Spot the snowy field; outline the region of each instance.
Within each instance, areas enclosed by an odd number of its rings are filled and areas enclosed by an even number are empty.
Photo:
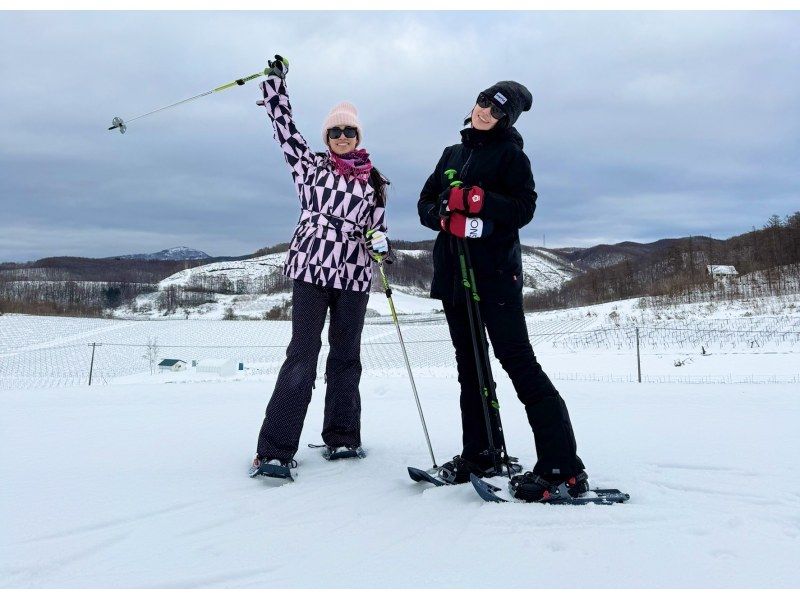
[[[637,299],[579,308],[528,314],[526,318],[529,336],[538,356],[553,378],[561,380],[636,382],[640,370],[644,382],[693,382],[698,383],[767,382],[800,383],[800,298],[793,297],[754,302],[684,304],[664,308],[642,307]],[[290,321],[223,321],[219,319],[174,319],[153,321],[47,317],[6,314],[0,317],[0,390],[85,385],[92,366],[94,384],[186,382],[211,379],[188,372],[158,374],[157,363],[162,359],[180,359],[189,362],[206,359],[230,359],[242,364],[241,379],[257,379],[278,373],[291,335]],[[421,375],[453,377],[453,349],[443,314],[415,313],[415,301],[433,301],[396,293],[400,306],[406,300],[410,314],[403,317],[402,327],[412,365]],[[375,376],[404,377],[406,373],[393,322],[387,316],[367,318],[362,337],[362,359],[365,371]],[[323,346],[317,371],[323,371],[328,347]],[[386,304],[384,296],[375,293],[369,300]],[[636,335],[638,327],[640,360],[637,364]],[[99,343],[94,355],[89,343]]]
[[[409,481],[405,467],[431,465],[407,382],[366,375],[362,382],[364,444],[370,453],[364,461],[331,463],[304,445],[319,440],[325,386],[317,384],[299,451],[298,481],[282,486],[246,475],[273,378],[187,384],[143,384],[0,391],[0,522],[0,586],[5,588],[154,587],[254,588],[263,587],[797,587],[800,582],[800,475],[796,457],[800,453],[798,385],[706,385],[561,382],[559,386],[570,407],[582,457],[593,483],[623,489],[632,495],[626,505],[574,507],[483,503],[470,487],[428,488]],[[419,376],[417,381],[438,461],[460,452],[456,380]],[[535,459],[532,438],[508,380],[500,374],[498,386],[509,448],[529,468]]]

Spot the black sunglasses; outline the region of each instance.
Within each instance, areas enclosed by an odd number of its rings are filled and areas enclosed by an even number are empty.
[[[336,139],[340,138],[343,132],[345,137],[349,139],[356,138],[358,134],[358,130],[354,127],[350,127],[348,126],[343,129],[337,127],[328,129],[328,137],[331,139]]]
[[[491,114],[493,118],[499,120],[506,116],[506,113],[499,108],[484,94],[479,94],[477,101],[477,105],[482,108],[491,107]]]

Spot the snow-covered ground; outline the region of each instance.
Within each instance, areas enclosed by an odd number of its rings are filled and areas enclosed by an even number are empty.
[[[267,399],[290,336],[291,322],[195,320],[135,321],[5,315],[0,317],[0,519],[0,587],[252,587],[297,586],[724,587],[797,586],[800,540],[800,484],[795,456],[799,450],[800,320],[795,297],[762,302],[649,307],[638,300],[527,315],[528,332],[539,358],[569,403],[582,455],[594,484],[621,488],[632,495],[629,505],[577,508],[483,504],[470,488],[423,488],[407,479],[405,467],[430,465],[391,319],[369,318],[363,333],[363,440],[370,453],[365,461],[329,464],[305,444],[318,441],[323,408],[325,348],[320,356],[319,379],[301,443],[298,482],[280,487],[245,475]],[[456,373],[446,323],[435,314],[404,317],[403,332],[439,463],[460,451]],[[529,467],[536,456],[524,414],[501,367],[495,367],[510,450]],[[245,368],[229,378],[193,370],[150,374],[146,344],[159,346],[159,358],[236,358]],[[635,328],[640,327],[643,384],[636,384]],[[93,386],[85,387],[93,342],[97,342]],[[707,384],[748,380],[789,384]]]
[[[671,325],[683,322],[690,323],[737,319],[743,322],[754,317],[770,317],[783,316],[793,318],[800,318],[800,294],[789,294],[781,296],[768,296],[734,300],[723,300],[670,303],[665,297],[645,297],[621,300],[581,307],[535,312],[536,318],[552,320],[567,320],[593,318],[615,325]]]
[[[238,295],[214,294],[214,301],[188,309],[189,318],[185,318],[184,311],[179,309],[176,313],[164,314],[153,308],[158,302],[158,293],[144,293],[136,297],[136,303],[139,308],[150,305],[150,309],[134,312],[127,307],[121,307],[114,311],[115,317],[127,319],[170,320],[183,319],[222,320],[229,308],[233,310],[234,315],[238,318],[262,319],[266,311],[292,300],[290,292],[267,294],[246,294]],[[395,286],[392,295],[396,310],[400,314],[431,313],[441,310],[441,302],[419,294],[418,290]],[[385,295],[381,293],[370,293],[367,307],[369,315],[388,315],[390,311]]]
[[[470,487],[430,488],[411,482],[404,468],[431,465],[408,382],[371,375],[362,379],[363,440],[369,456],[360,462],[327,462],[305,444],[319,440],[325,386],[317,385],[300,444],[298,481],[280,486],[269,480],[248,478],[246,473],[273,378],[198,384],[159,384],[0,391],[0,521],[0,586],[8,588],[79,587],[532,587],[796,587],[800,582],[800,479],[796,456],[800,451],[800,406],[795,385],[669,385],[563,382],[558,385],[570,407],[580,451],[593,483],[623,489],[632,495],[626,505],[575,507],[483,503]],[[460,452],[457,384],[454,379],[416,377],[438,461]],[[497,376],[509,448],[529,467],[535,458],[532,437],[508,379]]]

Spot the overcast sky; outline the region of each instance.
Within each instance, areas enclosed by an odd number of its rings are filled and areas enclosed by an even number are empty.
[[[290,239],[299,211],[290,176],[253,83],[132,123],[125,136],[106,130],[114,116],[128,118],[260,70],[276,51],[290,58],[289,90],[298,127],[315,149],[322,150],[321,124],[331,106],[346,98],[358,106],[374,163],[392,180],[387,219],[391,237],[415,240],[434,237],[420,225],[415,211],[419,190],[446,146],[458,142],[460,125],[479,91],[503,78],[524,82],[534,94],[534,108],[517,122],[533,167],[539,198],[534,221],[520,232],[524,242],[549,246],[579,246],[700,234],[725,238],[763,224],[773,212],[782,216],[800,209],[800,13],[392,12],[81,12],[0,12],[0,261],[20,261],[55,255],[105,256],[155,251],[182,244],[216,255],[237,255]]]

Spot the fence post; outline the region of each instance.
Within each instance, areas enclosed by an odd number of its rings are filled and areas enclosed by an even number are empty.
[[[636,327],[636,343],[637,365],[637,369],[638,383],[641,383],[641,371],[640,348],[640,338],[639,329],[640,328]]]
[[[91,386],[92,382],[93,371],[93,367],[95,352],[96,347],[102,345],[99,343],[92,342],[88,346],[92,347],[92,352],[90,366],[89,378],[88,385]]]

